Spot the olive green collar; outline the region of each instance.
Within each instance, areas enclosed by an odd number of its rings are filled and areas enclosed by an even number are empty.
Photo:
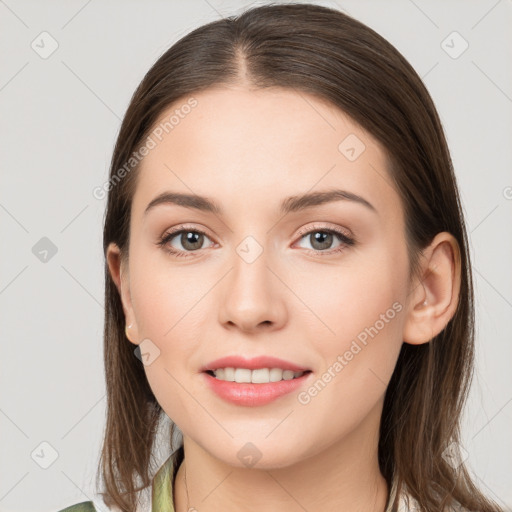
[[[175,512],[173,496],[173,483],[175,472],[176,452],[173,452],[159,469],[153,478],[152,493],[152,512]]]

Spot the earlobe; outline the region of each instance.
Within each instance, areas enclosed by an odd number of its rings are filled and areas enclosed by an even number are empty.
[[[108,245],[106,257],[107,263],[111,277],[115,284],[121,300],[126,322],[125,329],[125,336],[133,344],[138,345],[137,338],[138,340],[135,318],[131,302],[129,283],[129,277],[128,270],[125,263],[122,258],[119,247],[114,242]]]
[[[126,325],[125,330],[125,335],[128,340],[133,343],[133,342],[130,337],[130,330],[133,326],[133,324],[129,324],[131,325]]]
[[[443,330],[454,315],[457,308],[460,288],[460,254],[458,244],[454,236],[447,232],[443,232],[436,235],[430,245],[423,251],[422,258],[421,277],[416,279],[412,286],[409,296],[406,319],[403,334],[403,341],[412,344],[421,344],[429,342]]]

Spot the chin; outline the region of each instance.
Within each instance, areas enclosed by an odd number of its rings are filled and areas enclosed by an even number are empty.
[[[256,438],[251,441],[234,438],[227,443],[225,437],[222,442],[211,443],[212,439],[210,438],[208,443],[202,446],[210,455],[223,463],[232,467],[263,470],[268,470],[284,468],[293,465],[301,460],[296,447],[301,444],[301,440],[293,441],[290,447],[285,446],[276,438],[271,441],[268,438],[266,441]]]

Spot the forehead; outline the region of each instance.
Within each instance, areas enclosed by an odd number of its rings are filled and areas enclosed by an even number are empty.
[[[221,203],[249,211],[258,211],[280,205],[282,198],[310,191],[341,188],[362,196],[380,210],[396,210],[398,196],[386,171],[386,156],[379,143],[338,108],[314,95],[281,88],[250,90],[245,88],[217,87],[192,95],[196,105],[192,108],[184,107],[190,103],[190,97],[179,100],[165,110],[154,125],[151,137],[155,145],[141,161],[140,173],[133,203],[134,214],[140,216],[149,202],[156,196],[168,190],[214,197]]]

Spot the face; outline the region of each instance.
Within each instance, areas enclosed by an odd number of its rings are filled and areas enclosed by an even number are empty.
[[[128,266],[121,269],[123,302],[131,339],[149,354],[145,372],[158,402],[183,433],[221,461],[240,467],[239,451],[250,440],[263,455],[262,464],[277,467],[300,461],[347,439],[369,418],[379,419],[385,390],[393,371],[403,339],[404,311],[409,288],[404,219],[400,196],[391,185],[384,152],[377,142],[341,111],[311,95],[280,89],[251,91],[241,88],[216,88],[196,94],[197,105],[164,135],[143,159],[132,205]],[[231,402],[214,391],[203,368],[216,359],[231,355],[249,358],[273,356],[309,370],[291,390],[265,403]],[[207,197],[219,210],[164,201],[146,210],[151,201],[165,192]],[[164,122],[182,103],[173,105],[160,118]],[[328,198],[320,193],[345,190]],[[317,194],[305,200],[296,199],[306,194]]]

